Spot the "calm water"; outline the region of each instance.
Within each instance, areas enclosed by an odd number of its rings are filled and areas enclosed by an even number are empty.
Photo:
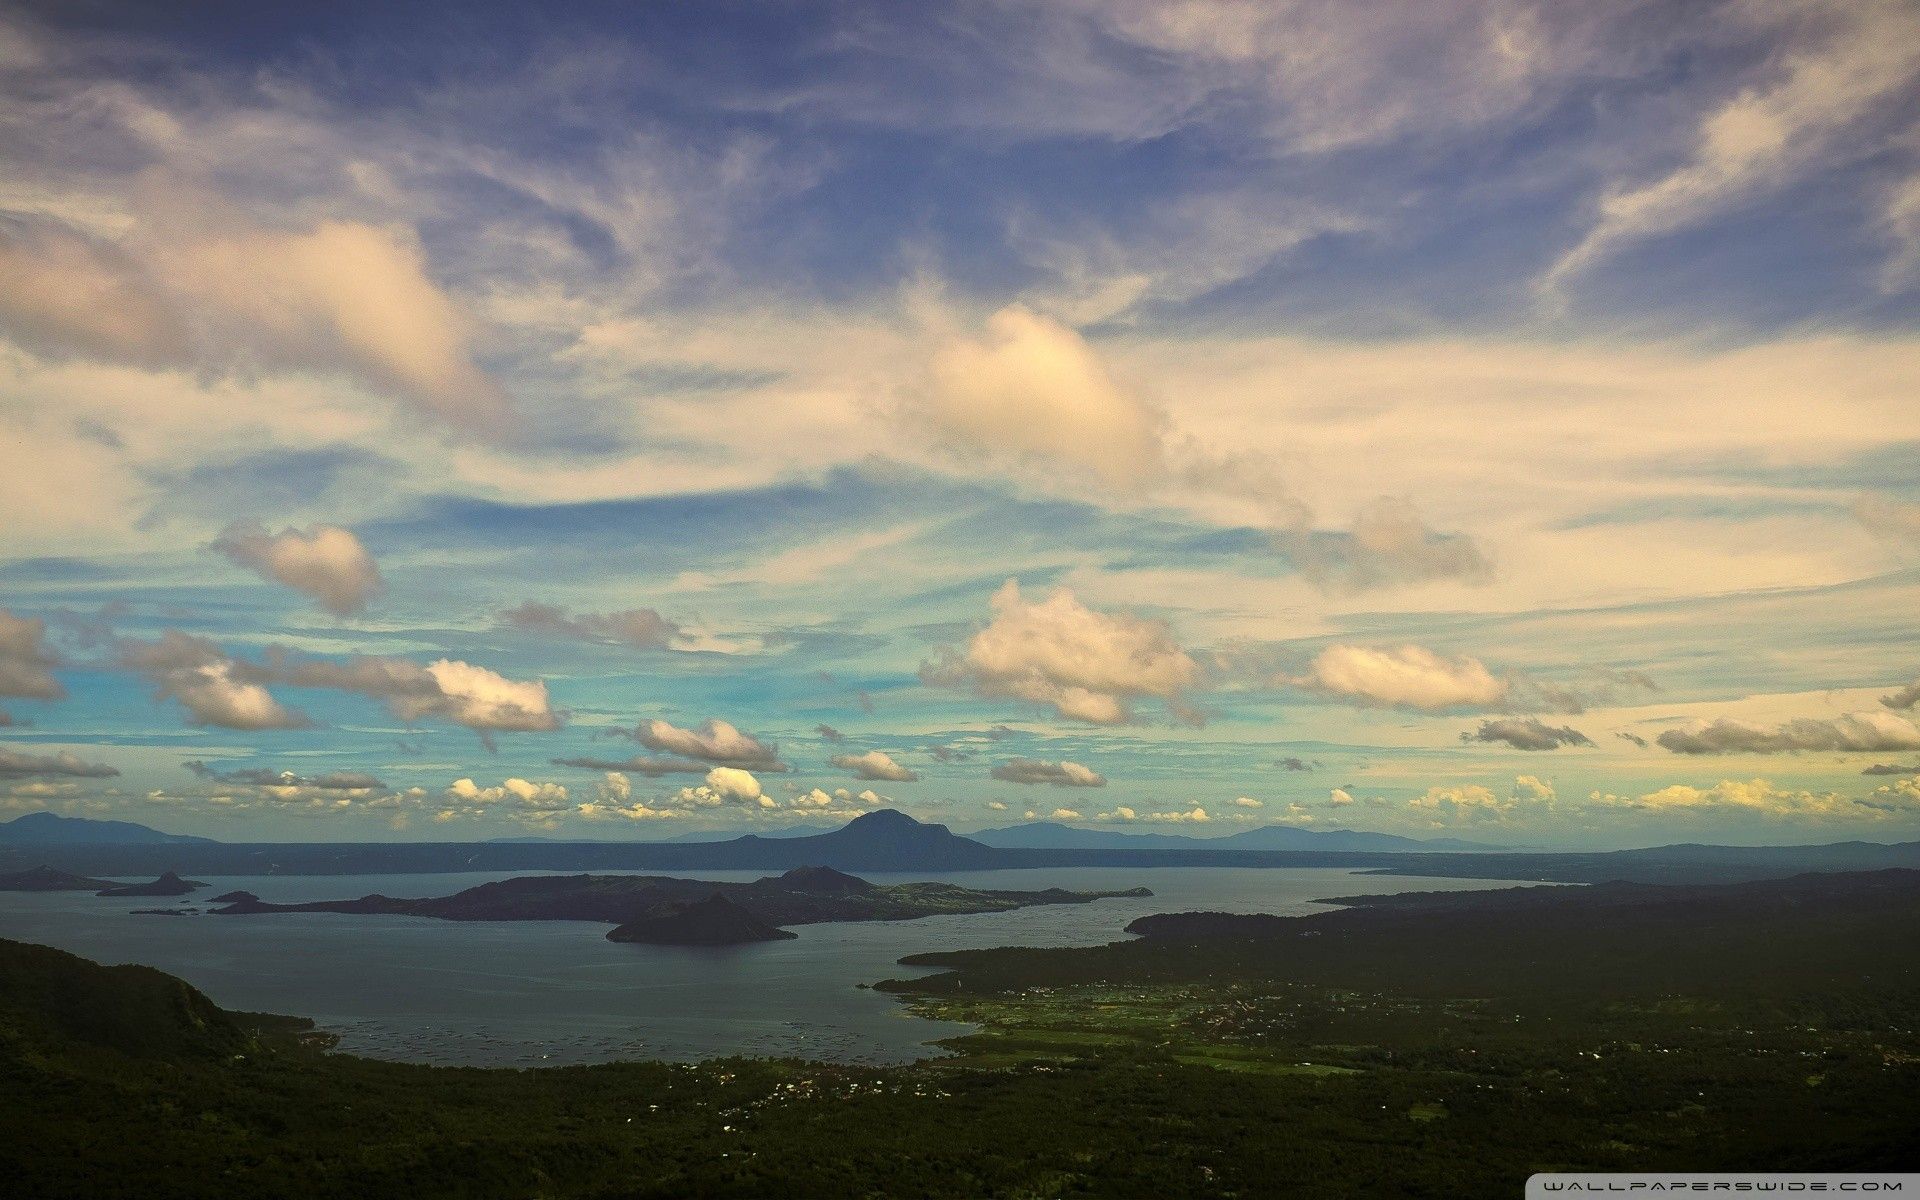
[[[1287,914],[1316,911],[1315,899],[1353,894],[1509,886],[1497,881],[1370,876],[1338,869],[1070,868],[867,877],[878,883],[936,878],[978,888],[1104,890],[1150,886],[1154,897],[1030,908],[1007,913],[797,927],[798,940],[723,948],[678,948],[611,943],[602,924],[562,922],[447,922],[421,918],[317,914],[171,917],[131,915],[130,908],[194,904],[194,900],[104,899],[85,893],[0,893],[0,937],[52,945],[105,963],[143,963],[185,978],[226,1008],[303,1015],[341,1036],[341,1049],[370,1056],[449,1064],[528,1066],[642,1057],[688,1060],[725,1054],[798,1055],[848,1062],[898,1062],[938,1052],[926,1044],[967,1027],[910,1016],[897,1001],[856,985],[923,973],[896,965],[903,954],[963,948],[1096,945],[1122,938],[1125,924],[1148,913],[1201,909]],[[271,901],[338,899],[377,892],[395,896],[439,896],[518,873],[327,877],[212,877],[200,898],[242,888]],[[752,880],[763,872],[699,872],[707,880]]]

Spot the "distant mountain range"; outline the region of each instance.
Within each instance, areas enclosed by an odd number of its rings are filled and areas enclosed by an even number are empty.
[[[975,841],[999,848],[1103,850],[1139,849],[1260,851],[1461,852],[1503,850],[1507,848],[1452,838],[1418,839],[1388,834],[1346,830],[1310,831],[1287,826],[1271,825],[1219,837],[1201,838],[1184,835],[1143,833],[1085,829],[1052,822],[1036,822],[985,830],[969,835]]]
[[[730,841],[746,836],[754,836],[765,839],[781,839],[805,837],[834,831],[838,826],[801,824],[778,829],[754,831],[751,835],[741,830],[695,830],[649,842],[643,844],[698,844]],[[630,839],[586,838],[571,838],[544,836],[516,836],[485,839],[487,844],[524,845],[558,845],[588,843],[605,844],[634,844]]]
[[[64,845],[217,844],[214,839],[164,833],[140,824],[122,821],[63,817],[51,812],[42,811],[29,813],[0,824],[0,845],[23,846]]]
[[[968,838],[893,810],[879,810],[829,832],[786,836],[746,835],[727,840],[662,842],[220,843],[201,838],[177,838],[123,822],[96,822],[37,814],[0,826],[0,874],[40,866],[97,877],[153,875],[165,870],[194,875],[330,875],[462,872],[601,872],[787,869],[824,866],[849,871],[900,873],[1003,869],[1209,867],[1319,867],[1419,876],[1578,882],[1628,881],[1694,883],[1765,879],[1802,873],[1920,868],[1920,842],[1755,847],[1676,845],[1610,852],[1548,852],[1487,849],[1451,839],[1425,841],[1352,831],[1310,833],[1277,826],[1214,839],[1083,830],[1043,822]],[[4,833],[61,830],[67,841],[25,840]],[[987,839],[1074,839],[1070,844],[991,845]]]

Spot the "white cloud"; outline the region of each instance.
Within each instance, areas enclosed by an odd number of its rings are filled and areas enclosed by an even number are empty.
[[[1008,782],[1031,785],[1049,785],[1059,787],[1104,787],[1107,782],[1104,776],[1081,764],[1069,761],[1056,762],[1017,758],[995,765],[991,771],[992,778]]]
[[[1513,788],[1513,795],[1516,801],[1551,804],[1557,800],[1557,793],[1552,783],[1531,775],[1522,775],[1515,778]]]
[[[236,522],[228,526],[211,548],[261,576],[313,597],[327,611],[339,617],[361,612],[383,584],[374,560],[351,530],[329,525],[318,525],[306,530],[287,528],[274,535],[255,522]]]
[[[1322,651],[1313,661],[1306,676],[1292,680],[1296,685],[1356,703],[1430,711],[1484,707],[1499,703],[1507,695],[1508,685],[1490,674],[1483,664],[1467,655],[1449,659],[1416,644],[1382,649],[1336,644]]]
[[[108,244],[58,229],[0,243],[0,326],[36,352],[221,374],[261,366],[284,372],[330,371],[344,374],[376,394],[387,394],[469,432],[498,437],[508,432],[506,395],[472,360],[467,316],[430,277],[421,244],[408,228],[329,219],[296,231],[266,230],[230,213],[200,215],[193,208],[219,205],[205,197],[158,191],[143,198],[143,219],[126,235]]]
[[[1079,333],[1058,322],[1018,305],[993,313],[982,339],[957,338],[935,352],[930,368],[925,415],[958,447],[978,453],[1006,455],[1049,471],[1085,472],[1109,487],[1127,487],[1155,481],[1162,471],[1159,415],[1118,386]]]
[[[1023,598],[1017,580],[1010,579],[992,596],[993,619],[969,641],[961,653],[946,651],[939,660],[922,666],[922,678],[936,685],[969,686],[983,696],[1018,699],[1051,706],[1063,717],[1095,724],[1118,724],[1132,719],[1130,701],[1143,697],[1159,698],[1178,714],[1187,712],[1181,696],[1196,683],[1198,665],[1174,640],[1165,622],[1127,615],[1098,612],[1083,605],[1066,589],[1057,589],[1046,600],[1031,604]]]
[[[679,728],[661,719],[651,719],[640,724],[634,734],[635,740],[652,750],[710,763],[750,766],[759,769],[779,769],[776,747],[743,732],[727,721],[712,718],[696,729]]]
[[[876,750],[860,754],[844,754],[835,756],[830,760],[833,766],[850,771],[856,779],[897,782],[910,782],[919,780],[918,774],[898,764],[886,753]]]
[[[1149,813],[1146,818],[1149,821],[1165,823],[1185,823],[1200,824],[1209,822],[1211,818],[1203,807],[1197,805],[1193,810]]]
[[[1594,791],[1588,799],[1598,807],[1644,810],[1657,813],[1726,810],[1750,811],[1772,817],[1826,817],[1839,816],[1872,817],[1877,810],[1833,794],[1781,787],[1763,778],[1746,781],[1724,780],[1706,789],[1680,783],[1632,798]]]
[[[564,785],[548,782],[535,782],[512,776],[496,786],[480,787],[470,778],[459,778],[446,789],[447,795],[455,799],[474,804],[490,805],[509,800],[527,808],[542,811],[552,811],[568,807],[568,790]]]
[[[1255,810],[1264,808],[1264,802],[1253,798],[1243,796],[1237,798],[1232,802],[1234,806],[1244,809],[1253,809]]]
[[[763,795],[761,785],[755,776],[747,770],[730,767],[715,767],[707,773],[705,786],[722,800],[737,802],[759,801]]]
[[[1356,801],[1354,797],[1348,790],[1336,787],[1330,790],[1329,803],[1330,807],[1345,807],[1353,805]]]
[[[1054,809],[1049,818],[1055,820],[1077,820],[1081,818],[1081,813],[1073,809],[1063,807]]]

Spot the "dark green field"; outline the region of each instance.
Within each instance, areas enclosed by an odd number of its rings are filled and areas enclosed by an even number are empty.
[[[1179,1196],[1511,1196],[1534,1169],[1865,1169],[1915,1165],[1920,1120],[1920,874],[1885,872],[1711,888],[1576,889],[1552,898],[1493,893],[1376,905],[1312,918],[1148,919],[1145,939],[1090,950],[988,951],[938,957],[953,972],[889,986],[908,1004],[983,1025],[945,1060],[879,1071],[787,1061],[628,1064],[528,1072],[399,1066],[329,1054],[296,1022],[223,1013],[183,983],[142,968],[105,969],[47,949],[0,943],[0,1170],[21,1196]]]

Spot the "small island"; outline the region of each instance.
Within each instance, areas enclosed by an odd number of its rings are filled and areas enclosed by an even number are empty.
[[[666,914],[647,917],[618,926],[606,935],[610,941],[666,945],[715,946],[795,939],[798,935],[767,923],[723,895],[717,893],[707,899]]]
[[[204,882],[184,879],[172,871],[167,871],[150,883],[143,883],[108,886],[98,891],[95,895],[106,897],[169,897],[185,895],[208,885]]]
[[[786,937],[780,927],[838,921],[910,920],[928,916],[1000,912],[1039,905],[1088,903],[1102,898],[1151,896],[1147,888],[1102,892],[984,890],[931,882],[880,885],[827,867],[802,867],[745,884],[642,875],[527,876],[480,885],[450,896],[410,899],[372,894],[355,899],[285,904],[265,902],[248,892],[228,893],[215,915],[232,916],[301,912],[420,916],[446,920],[557,920],[602,922],[616,927],[608,936],[615,941],[708,944],[769,940],[764,936],[717,936],[718,931],[764,928]],[[712,907],[714,900],[725,901],[726,909]]]

